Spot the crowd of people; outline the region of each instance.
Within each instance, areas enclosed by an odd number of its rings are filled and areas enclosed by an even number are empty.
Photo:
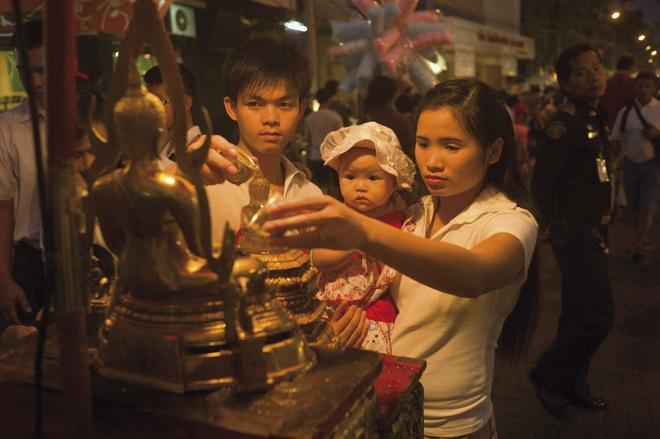
[[[522,97],[502,93],[475,79],[456,79],[440,83],[423,95],[415,95],[410,87],[385,76],[374,77],[360,106],[351,107],[340,101],[337,81],[330,81],[315,93],[318,109],[308,112],[310,77],[306,59],[296,43],[279,34],[256,35],[242,43],[227,56],[221,75],[227,95],[222,97],[227,114],[237,125],[239,137],[235,145],[221,135],[212,135],[208,157],[200,170],[209,198],[213,239],[221,242],[225,225],[239,229],[241,209],[250,199],[247,183],[236,185],[227,180],[238,172],[235,162],[237,148],[251,155],[270,184],[270,192],[280,194],[283,201],[269,208],[265,229],[272,233],[272,245],[309,249],[312,262],[319,270],[319,297],[332,311],[331,325],[343,345],[427,360],[421,381],[424,387],[424,427],[426,436],[479,439],[497,437],[491,394],[496,348],[513,360],[523,355],[534,326],[538,288],[537,235],[549,240],[562,272],[562,307],[557,338],[530,373],[543,405],[559,417],[569,405],[602,410],[608,401],[592,394],[587,381],[590,360],[613,325],[612,293],[607,272],[607,228],[614,212],[615,190],[622,180],[629,214],[638,237],[632,255],[639,262],[644,260],[658,203],[659,169],[656,142],[660,137],[660,108],[656,99],[658,79],[654,72],[641,71],[632,79],[627,58],[609,82],[599,52],[584,44],[561,53],[556,64],[558,88],[532,88]],[[40,214],[28,103],[0,115],[0,320],[6,325],[33,322],[43,300],[44,274]],[[172,127],[171,100],[157,66],[144,75],[145,85],[165,109],[164,142],[153,154],[162,169],[176,170],[176,157],[167,138]],[[197,149],[207,140],[193,118],[198,92],[194,76],[182,65],[189,149]],[[42,47],[40,23],[32,22],[28,40],[37,105],[43,108]],[[284,153],[301,132],[306,144],[306,154],[287,158]],[[90,153],[81,128],[80,156]],[[83,127],[96,117],[86,114],[80,118]],[[47,117],[40,109],[40,125]]]

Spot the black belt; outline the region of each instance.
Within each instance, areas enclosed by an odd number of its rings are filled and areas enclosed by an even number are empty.
[[[25,238],[22,239],[14,243],[14,251],[21,250],[23,251],[41,255],[44,253],[41,247],[37,246],[38,244],[31,241]]]

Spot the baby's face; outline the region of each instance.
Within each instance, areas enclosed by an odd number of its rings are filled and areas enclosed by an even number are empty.
[[[376,209],[387,205],[395,188],[394,177],[383,170],[379,165],[374,150],[361,147],[355,147],[341,155],[338,170],[340,190],[346,204],[359,211],[368,214]]]

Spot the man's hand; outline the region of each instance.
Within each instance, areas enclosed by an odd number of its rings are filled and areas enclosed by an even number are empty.
[[[367,334],[369,326],[369,322],[366,316],[366,312],[358,306],[347,302],[342,302],[336,309],[330,323],[333,331],[339,338],[342,347],[351,347],[360,348]]]
[[[12,323],[16,324],[20,324],[16,311],[16,303],[26,312],[32,312],[31,308],[23,290],[13,279],[0,282],[0,317]]]
[[[200,172],[204,185],[211,185],[224,183],[226,175],[234,175],[238,173],[238,170],[232,162],[236,156],[236,146],[221,136],[214,134],[211,138],[211,142],[206,161],[200,168]],[[188,151],[200,148],[206,139],[206,135],[202,135],[188,146]]]

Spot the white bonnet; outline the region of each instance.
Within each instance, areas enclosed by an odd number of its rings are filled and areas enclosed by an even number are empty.
[[[397,137],[391,129],[375,122],[367,122],[360,125],[344,127],[329,133],[320,145],[320,152],[325,165],[338,171],[339,157],[358,143],[365,140],[371,141],[375,147],[376,157],[382,169],[396,178],[397,189],[411,190],[416,171],[415,164],[402,150]]]

